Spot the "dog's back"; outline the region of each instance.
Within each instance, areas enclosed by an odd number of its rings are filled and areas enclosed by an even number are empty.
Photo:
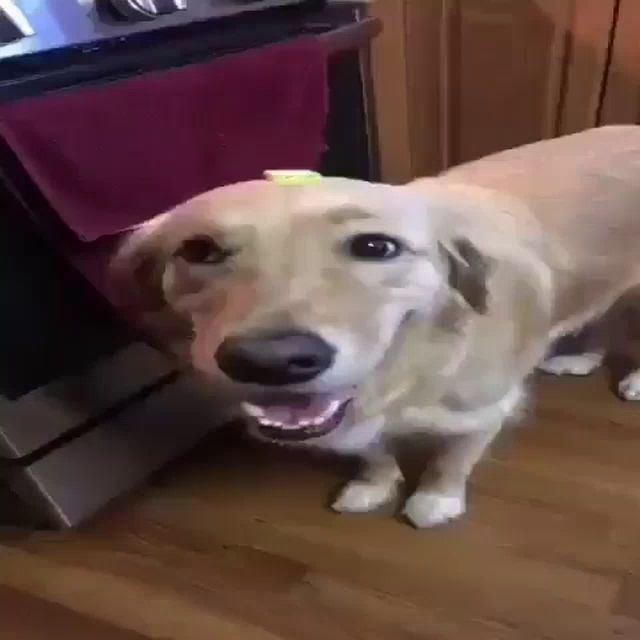
[[[525,205],[521,210],[533,215],[551,249],[546,258],[554,274],[556,307],[555,320],[562,334],[605,310],[624,292],[640,282],[640,126],[608,126],[512,149],[452,168],[436,179],[441,184],[480,188],[514,198]],[[515,208],[509,212],[517,217],[519,210]]]

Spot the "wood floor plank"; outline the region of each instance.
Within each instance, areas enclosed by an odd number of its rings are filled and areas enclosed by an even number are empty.
[[[49,640],[53,637],[61,637],[70,640],[150,640],[146,637],[77,613],[65,607],[4,586],[0,586],[0,639],[5,640]]]

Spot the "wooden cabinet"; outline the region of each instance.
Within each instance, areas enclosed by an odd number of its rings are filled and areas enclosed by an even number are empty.
[[[640,79],[640,0],[376,0],[371,11],[382,19],[386,29],[372,53],[383,178],[396,183],[415,176],[434,173],[448,166],[509,147],[610,122],[635,122],[639,117]]]

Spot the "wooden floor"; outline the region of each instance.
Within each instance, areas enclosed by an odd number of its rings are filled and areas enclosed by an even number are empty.
[[[574,640],[640,639],[640,406],[625,405],[610,394],[602,377],[586,380],[541,380],[536,417],[502,442],[474,476],[471,513],[462,522],[439,530],[418,532],[387,514],[357,517],[334,515],[325,508],[327,497],[348,474],[350,466],[213,441],[78,533],[5,536],[0,551],[0,640],[41,640],[59,636],[67,640],[197,639],[202,640],[350,639],[429,640]]]

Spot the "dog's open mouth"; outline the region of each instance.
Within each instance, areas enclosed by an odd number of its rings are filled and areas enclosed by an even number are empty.
[[[316,394],[270,393],[243,403],[242,407],[245,413],[252,419],[261,435],[271,440],[300,441],[323,436],[337,428],[343,421],[352,397],[320,393]]]

